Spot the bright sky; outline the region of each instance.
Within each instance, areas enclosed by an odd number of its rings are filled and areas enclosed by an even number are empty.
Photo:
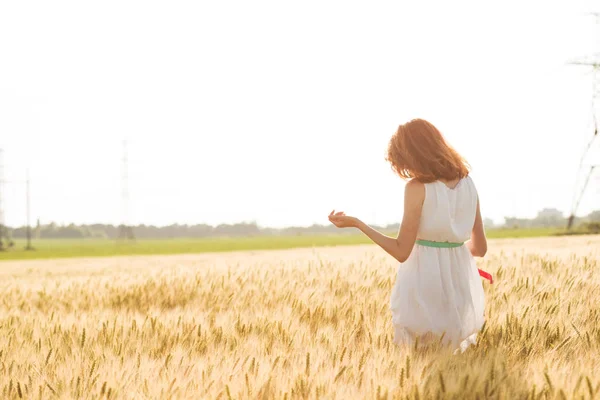
[[[586,68],[567,65],[568,60],[596,52],[594,38],[593,2],[585,0],[421,1],[161,1],[53,1],[0,2],[0,147],[4,149],[6,222],[11,226],[25,223],[25,187],[21,182],[30,167],[32,180],[32,215],[45,223],[119,223],[122,217],[121,186],[122,140],[129,142],[130,222],[163,225],[174,223],[231,223],[254,220],[264,226],[327,224],[327,215],[334,207],[378,225],[401,220],[404,183],[392,173],[384,158],[388,140],[399,124],[416,117],[429,119],[472,164],[484,216],[501,222],[504,215],[531,217],[544,206],[569,211],[581,150],[592,133],[591,76]],[[600,173],[581,205],[581,214],[600,207]]]

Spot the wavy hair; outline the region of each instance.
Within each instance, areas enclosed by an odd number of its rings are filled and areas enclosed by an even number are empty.
[[[448,144],[439,130],[431,123],[422,119],[414,119],[404,124],[400,125],[390,140],[386,157],[386,161],[390,162],[392,169],[404,180],[415,179],[423,183],[429,183],[440,179],[447,180],[461,179],[469,174],[470,166],[462,156]]]

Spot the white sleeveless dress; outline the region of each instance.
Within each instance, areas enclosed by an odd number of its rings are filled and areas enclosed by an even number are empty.
[[[443,341],[464,351],[471,344],[475,344],[477,334],[484,322],[484,294],[482,282],[474,259],[465,245],[453,248],[436,248],[415,244],[409,258],[399,265],[390,303],[395,335],[394,341],[398,344],[413,345],[417,336],[425,337],[437,336],[436,341],[444,334]],[[469,240],[476,216],[477,202],[477,191],[471,178],[467,176],[459,181],[453,190],[440,181],[425,184],[426,193],[417,237],[418,239],[443,242],[464,242]]]

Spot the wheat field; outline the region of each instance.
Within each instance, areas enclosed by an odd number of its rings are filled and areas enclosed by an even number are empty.
[[[478,265],[494,274],[494,285],[483,282],[486,293],[486,324],[476,346],[459,355],[437,345],[408,349],[395,347],[388,303],[397,265],[385,252],[371,245],[191,255],[121,257],[32,261],[8,261],[0,263],[0,398],[4,399],[243,399],[247,398],[274,399],[326,398],[331,399],[455,398],[554,399],[600,397],[600,236],[533,239],[491,240],[489,253]]]

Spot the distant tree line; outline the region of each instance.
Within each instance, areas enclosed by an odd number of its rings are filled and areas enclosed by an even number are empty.
[[[565,217],[561,211],[553,208],[546,208],[538,212],[536,218],[529,219],[505,217],[505,224],[501,227],[508,228],[553,228],[551,227],[561,228],[566,226],[567,217]],[[583,217],[579,217],[575,219],[574,226],[586,226],[590,224],[595,224],[600,223],[600,210],[596,210]]]
[[[204,224],[189,225],[185,224],[174,224],[166,226],[138,225],[133,227],[135,237],[141,239],[195,238],[218,237],[240,237],[268,235],[294,235],[333,234],[352,234],[354,230],[340,230],[332,225],[321,225],[317,224],[307,227],[270,228],[260,227],[254,222],[245,222],[234,224],[223,224],[215,226]],[[60,225],[52,223],[42,225],[38,222],[37,226],[33,227],[32,231],[34,239],[91,238],[117,239],[119,233],[119,226],[104,224],[76,225]],[[486,228],[505,229],[549,227],[562,228],[566,226],[566,217],[557,209],[544,209],[531,219],[505,217],[504,225],[494,225],[492,221],[487,218],[484,222]],[[600,209],[576,220],[576,226],[583,226],[600,227]],[[11,238],[20,239],[26,237],[26,227],[12,228],[7,229]],[[388,232],[396,232],[399,228],[399,224],[390,224],[383,226],[373,226],[377,229]]]
[[[185,224],[174,224],[166,226],[138,225],[133,227],[135,237],[141,239],[197,238],[216,237],[240,237],[274,235],[304,235],[333,233],[337,234],[344,233],[353,233],[349,230],[340,230],[332,225],[314,225],[307,227],[267,228],[259,227],[254,221],[234,224],[223,224],[215,226],[204,224],[189,225]],[[34,239],[90,238],[96,238],[115,239],[119,236],[120,226],[104,224],[78,225],[71,224],[67,225],[58,225],[53,223],[43,225],[39,224],[32,228],[32,235]],[[11,237],[17,239],[26,238],[26,226],[8,230]],[[397,229],[397,224],[377,228],[384,230]]]

